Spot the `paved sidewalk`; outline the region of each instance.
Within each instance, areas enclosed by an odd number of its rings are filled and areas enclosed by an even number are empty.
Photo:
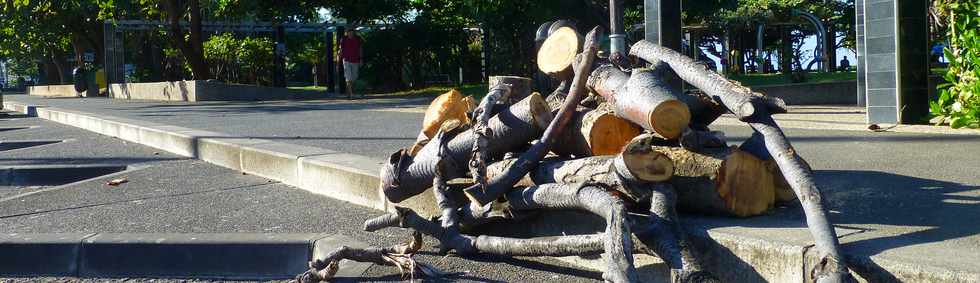
[[[118,270],[124,267],[171,271],[194,257],[168,261],[165,254],[148,254],[142,249],[162,240],[194,243],[195,238],[203,240],[206,247],[182,247],[189,252],[209,248],[224,248],[226,252],[247,252],[248,256],[238,259],[236,263],[260,264],[270,271],[277,267],[304,270],[306,265],[305,251],[297,253],[279,241],[260,240],[264,237],[294,238],[292,242],[304,244],[294,239],[301,235],[327,235],[341,239],[330,248],[340,245],[394,245],[410,238],[410,231],[394,228],[367,233],[361,229],[364,220],[380,215],[379,211],[303,191],[275,181],[226,169],[201,161],[178,156],[159,150],[36,118],[1,118],[0,127],[27,126],[31,128],[0,132],[0,141],[43,136],[49,138],[71,138],[65,143],[0,152],[0,166],[78,163],[112,163],[132,165],[129,170],[76,183],[26,190],[0,187],[0,249],[0,274],[9,269],[10,258],[22,263],[40,261],[48,266],[25,266],[51,272],[64,268],[56,258],[40,257],[17,257],[9,253],[10,235],[87,235],[98,233],[105,240],[99,240],[94,236],[85,236],[91,243],[127,245],[115,249],[119,257],[96,257],[84,255],[88,261],[97,261],[82,266],[102,265]],[[594,282],[600,278],[598,273],[571,267],[567,263],[528,259],[479,258],[472,260],[438,255],[433,247],[435,239],[425,238],[425,250],[417,259],[453,274],[447,279],[480,282],[558,281],[569,282]],[[341,272],[346,279],[359,282],[401,281],[396,267],[367,265]],[[77,281],[77,278],[4,278],[0,275],[0,282]],[[124,178],[129,181],[114,187],[105,184],[108,180]],[[276,261],[284,257],[302,258],[296,265]],[[137,266],[134,262],[157,261],[157,266]],[[109,280],[95,277],[87,280],[102,282]],[[295,274],[287,274],[273,279],[286,279]],[[103,246],[99,252],[113,252]]]
[[[824,193],[845,249],[862,275],[880,281],[900,279],[931,282],[963,282],[980,281],[980,254],[976,253],[980,244],[980,224],[972,217],[980,212],[980,135],[922,134],[800,128],[787,126],[786,133],[797,150],[815,169],[816,182]],[[423,98],[404,102],[394,100],[268,102],[254,103],[171,103],[116,101],[101,99],[40,99],[23,96],[7,96],[6,100],[96,114],[205,130],[245,137],[255,137],[364,155],[379,161],[390,152],[411,143],[417,133],[422,114],[415,112],[427,103]],[[741,252],[734,247],[756,241],[775,249],[797,249],[805,255],[811,242],[798,207],[776,209],[768,216],[739,219],[688,216],[687,220],[692,230],[705,232],[732,252]],[[752,133],[746,126],[722,120],[713,129],[725,131],[731,143],[738,143]],[[781,263],[772,250],[758,251],[755,260]],[[829,117],[821,109],[813,108],[806,114],[787,114],[780,117]],[[756,266],[759,262],[741,263],[753,265],[758,273],[740,275],[747,280],[757,280],[769,273]],[[791,120],[779,118],[781,125],[791,124]],[[861,113],[845,113],[855,117]]]

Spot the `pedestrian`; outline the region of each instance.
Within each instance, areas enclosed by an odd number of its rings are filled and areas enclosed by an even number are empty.
[[[341,39],[339,53],[341,58],[344,71],[344,75],[346,80],[346,88],[348,99],[351,99],[353,95],[353,84],[357,79],[362,57],[362,40],[355,32],[354,28],[345,31],[345,36]],[[361,97],[365,97],[363,93]]]
[[[849,70],[850,66],[850,63],[847,56],[844,56],[844,57],[839,63],[838,69],[842,71],[846,71]]]

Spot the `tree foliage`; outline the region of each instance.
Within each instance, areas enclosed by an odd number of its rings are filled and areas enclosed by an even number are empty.
[[[935,4],[940,13],[947,16],[948,37],[950,44],[945,50],[945,57],[949,59],[949,67],[945,77],[946,83],[940,86],[940,94],[937,100],[930,103],[930,110],[933,115],[940,117],[940,123],[949,123],[951,127],[956,128],[966,127],[973,128],[980,128],[980,1],[969,1],[939,0]]]

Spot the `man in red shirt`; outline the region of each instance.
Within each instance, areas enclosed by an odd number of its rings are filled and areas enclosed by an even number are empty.
[[[339,53],[341,58],[345,76],[348,99],[351,99],[353,95],[353,82],[357,80],[362,56],[362,41],[360,37],[356,35],[354,29],[352,28],[345,31],[345,37],[341,39]]]

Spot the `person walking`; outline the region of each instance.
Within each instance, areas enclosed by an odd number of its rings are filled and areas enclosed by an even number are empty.
[[[345,31],[345,36],[341,39],[339,52],[342,62],[346,84],[346,88],[348,99],[352,99],[353,93],[353,84],[357,79],[362,57],[362,41],[360,37],[356,35],[354,28]],[[360,96],[364,97],[364,93]]]

